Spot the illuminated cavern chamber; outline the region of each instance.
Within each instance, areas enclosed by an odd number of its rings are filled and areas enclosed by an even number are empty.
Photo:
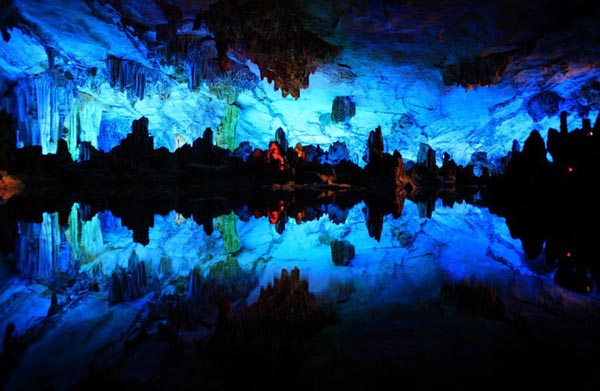
[[[447,10],[426,10],[440,19],[433,25],[420,25],[416,5],[391,4],[355,9],[345,4],[335,11],[320,3],[310,6],[301,2],[282,5],[272,1],[243,2],[193,9],[151,5],[142,18],[135,3],[126,6],[58,3],[50,5],[14,0],[5,5],[7,23],[1,49],[6,56],[3,66],[3,106],[15,119],[18,146],[40,145],[44,153],[56,153],[58,139],[66,139],[72,157],[79,160],[79,143],[88,142],[100,150],[108,151],[129,133],[131,120],[147,116],[155,145],[172,151],[186,143],[191,144],[209,126],[215,133],[214,142],[231,150],[245,140],[258,149],[268,144],[277,128],[283,128],[291,144],[318,145],[325,149],[335,142],[344,142],[354,162],[363,165],[364,139],[372,129],[381,126],[387,151],[399,150],[407,160],[415,161],[420,142],[429,144],[438,154],[438,163],[446,151],[460,164],[467,164],[474,152],[486,152],[492,163],[511,149],[513,139],[523,143],[532,128],[547,129],[560,111],[567,110],[571,129],[579,125],[580,117],[596,117],[599,92],[597,52],[577,55],[574,40],[587,48],[597,26],[584,18],[571,26],[571,35],[554,35],[528,40],[537,29],[555,22],[549,13],[531,14],[531,22],[517,26],[512,39],[496,21],[458,16]],[[454,23],[479,32],[478,38],[456,35]],[[335,110],[345,103],[348,115],[340,115]],[[505,11],[480,7],[488,14]],[[436,39],[429,36],[437,27],[441,31]],[[375,41],[371,34],[382,35]],[[582,9],[575,16],[586,15]]]
[[[59,1],[11,0],[2,4],[0,60],[2,123],[11,125],[8,139],[18,147],[26,189],[44,189],[36,195],[6,193],[0,204],[2,259],[0,263],[0,330],[5,330],[3,348],[20,341],[26,351],[5,385],[16,389],[43,379],[59,388],[84,376],[100,362],[122,359],[124,379],[128,368],[162,371],[157,362],[182,346],[179,337],[193,330],[225,330],[223,344],[252,332],[227,323],[226,310],[269,313],[268,300],[281,292],[311,309],[314,297],[335,304],[350,323],[327,330],[352,329],[341,344],[354,348],[380,331],[399,345],[364,346],[359,360],[384,349],[390,362],[415,363],[414,357],[432,325],[446,324],[447,319],[469,319],[449,339],[437,329],[430,334],[447,345],[439,373],[448,374],[448,368],[470,375],[471,356],[489,373],[518,371],[543,358],[543,377],[566,364],[583,365],[596,347],[553,336],[580,336],[579,319],[592,319],[584,335],[596,340],[598,270],[593,232],[584,228],[598,213],[587,179],[597,173],[597,118],[600,93],[596,11],[572,2],[581,21],[551,5],[474,5],[436,8],[427,2],[365,2],[277,1],[181,2]],[[479,194],[463,198],[410,198],[408,192],[421,183],[408,176],[422,162],[447,185],[449,160],[462,164],[477,161],[476,190],[493,189],[486,205]],[[352,185],[374,184],[372,191],[351,197],[334,177],[323,170],[309,197],[286,182],[286,145],[291,157],[305,154],[310,146],[326,151],[314,167],[338,164],[349,156]],[[223,176],[223,162],[233,161],[238,173],[258,172],[258,179],[276,179],[265,195],[236,176]],[[463,318],[464,290],[495,307]],[[255,354],[236,362],[226,353],[226,377],[255,361]],[[479,175],[505,166],[510,156],[515,165],[492,182],[480,182]],[[58,178],[68,193],[45,191],[47,183],[26,174]],[[218,179],[229,196],[208,197],[203,186]],[[345,367],[331,343],[333,353],[317,356],[317,362]],[[557,354],[537,353],[541,334],[550,345],[563,347]],[[205,346],[189,339],[189,365]],[[373,156],[396,161],[391,166],[367,167]],[[279,325],[252,324],[259,339]],[[147,346],[168,347],[166,355],[141,354]],[[432,373],[430,350],[424,350],[422,373]],[[461,334],[484,329],[488,331],[481,340]],[[295,325],[288,307],[282,326]],[[381,168],[393,168],[394,175],[375,176]],[[0,171],[2,183],[20,184]],[[507,330],[519,337],[505,345]],[[501,352],[497,359],[486,360],[490,351]],[[415,313],[427,317],[408,324]],[[65,177],[81,181],[65,185]]]

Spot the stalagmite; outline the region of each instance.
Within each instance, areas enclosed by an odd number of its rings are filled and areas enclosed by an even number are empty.
[[[233,151],[237,147],[236,138],[236,129],[241,111],[239,107],[235,105],[228,105],[225,110],[225,114],[222,121],[221,125],[217,128],[215,140],[217,146],[228,149]]]
[[[104,244],[102,231],[100,221],[97,215],[94,215],[90,221],[81,222],[81,237],[79,243],[82,263],[92,260],[97,255],[101,253],[104,248]]]

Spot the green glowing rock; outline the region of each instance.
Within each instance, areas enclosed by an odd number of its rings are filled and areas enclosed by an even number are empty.
[[[81,223],[80,253],[81,255],[81,265],[92,260],[103,251],[104,247],[103,235],[99,218],[96,214],[90,221],[84,222]]]
[[[227,104],[232,104],[236,100],[239,95],[240,91],[237,90],[232,84],[225,82],[214,82],[209,87],[209,91],[219,99],[226,100]]]
[[[221,281],[235,281],[240,278],[244,276],[244,272],[239,264],[238,260],[234,257],[227,257],[226,259],[218,262],[210,267],[209,272],[209,277],[216,280]]]
[[[234,254],[238,252],[241,248],[241,243],[239,235],[236,228],[236,216],[233,212],[228,215],[223,215],[216,218],[216,225],[218,230],[221,234],[223,238],[224,247],[227,254]]]
[[[236,129],[239,117],[241,111],[239,107],[235,105],[228,105],[225,112],[221,125],[217,128],[215,140],[216,145],[220,147],[229,149],[233,151],[237,147],[236,140]]]
[[[66,239],[70,246],[72,258],[79,259],[79,244],[80,238],[79,221],[78,214],[79,206],[77,203],[73,203],[68,220],[68,227],[65,231],[65,235]]]

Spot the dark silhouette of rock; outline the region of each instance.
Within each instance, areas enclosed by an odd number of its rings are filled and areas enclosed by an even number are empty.
[[[132,261],[130,258],[130,265],[126,268],[120,268],[112,273],[108,293],[108,299],[110,303],[116,303],[134,300],[139,298],[146,293],[149,285],[145,262],[141,261]],[[131,257],[137,259],[134,252]]]
[[[330,244],[332,259],[333,263],[337,266],[345,266],[349,265],[351,260],[355,258],[355,247],[351,243],[346,240],[341,240],[333,239]]]
[[[364,159],[367,164],[377,165],[383,160],[384,146],[383,138],[380,125],[376,129],[371,131],[368,138],[367,145],[367,154],[365,159]]]
[[[16,146],[16,142],[14,121],[11,115],[3,108],[0,112],[0,170],[12,171],[14,168],[14,157]]]
[[[55,291],[52,292],[52,293],[50,306],[48,312],[48,316],[50,316],[56,314],[60,309],[60,305],[59,305],[57,296]]]
[[[10,354],[14,349],[16,345],[17,340],[16,327],[13,322],[9,322],[6,327],[2,342],[3,346],[3,350],[5,354]]]
[[[467,59],[462,61],[457,64],[451,64],[444,67],[442,71],[442,76],[444,84],[449,86],[454,85],[459,85],[468,89],[479,86],[487,86],[497,84],[509,63],[511,58],[515,53],[515,51],[501,52],[488,54],[484,56],[479,56],[472,59]]]
[[[417,164],[424,166],[428,170],[434,170],[436,166],[435,151],[427,144],[421,142],[417,157]]]
[[[279,146],[281,151],[282,155],[285,156],[288,149],[288,143],[285,132],[280,126],[276,131],[275,134],[275,140]]]
[[[125,161],[127,166],[133,170],[140,170],[144,169],[145,164],[147,157],[153,153],[154,149],[154,141],[152,136],[149,136],[148,129],[148,119],[145,117],[140,117],[142,118],[132,121],[132,132],[127,135],[121,142],[119,146],[113,148],[113,155]]]
[[[550,117],[556,115],[559,111],[560,105],[565,99],[553,91],[543,91],[534,95],[527,101],[526,108],[528,113],[536,123],[546,117]]]
[[[273,82],[276,90],[281,89],[284,98],[290,95],[297,99],[300,95],[300,90],[308,87],[310,74],[314,73],[320,63],[329,61],[339,54],[339,48],[326,42],[317,35],[305,27],[298,16],[301,11],[299,5],[293,2],[282,2],[274,0],[267,0],[256,3],[248,3],[236,0],[231,2],[215,2],[201,18],[206,20],[209,30],[213,32],[221,70],[223,74],[227,73],[233,64],[228,56],[229,48],[237,48],[248,59],[259,66],[261,79],[266,78],[269,83]]]
[[[332,103],[332,107],[331,120],[334,122],[346,122],[352,118],[356,113],[356,105],[353,101],[351,97],[347,96],[336,96]]]
[[[335,165],[345,160],[351,161],[350,154],[347,146],[344,142],[336,141],[330,145],[329,149],[323,159],[322,163],[327,163]]]

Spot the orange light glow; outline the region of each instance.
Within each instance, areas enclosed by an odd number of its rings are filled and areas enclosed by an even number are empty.
[[[267,161],[270,161],[269,162],[274,159],[279,161],[281,163],[280,168],[280,170],[284,170],[284,159],[280,152],[279,147],[276,142],[272,142],[269,144],[269,148],[267,152]]]

